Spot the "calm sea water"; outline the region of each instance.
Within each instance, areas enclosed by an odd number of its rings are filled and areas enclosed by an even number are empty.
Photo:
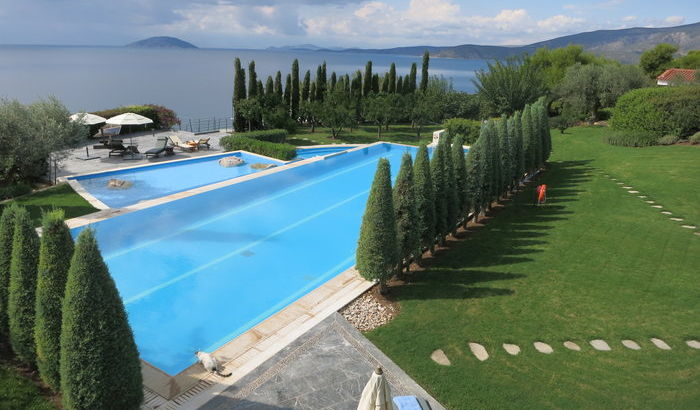
[[[246,67],[250,60],[255,60],[258,75],[263,81],[279,69],[284,75],[289,72],[293,58],[299,58],[301,77],[308,68],[314,76],[316,66],[326,60],[329,77],[332,71],[342,74],[363,70],[366,61],[372,60],[375,73],[388,71],[391,62],[396,62],[398,74],[407,74],[413,62],[417,62],[420,71],[420,57],[324,52],[215,49],[137,49],[109,47],[0,46],[0,98],[17,98],[25,104],[50,95],[58,97],[72,111],[92,111],[130,104],[154,103],[164,105],[175,110],[181,119],[212,117],[230,117],[233,82],[233,59],[239,56]],[[452,81],[455,90],[473,91],[472,79],[475,71],[486,66],[486,60],[439,59],[432,58],[429,73],[443,76]]]

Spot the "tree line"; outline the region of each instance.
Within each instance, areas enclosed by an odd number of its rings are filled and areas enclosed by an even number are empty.
[[[12,203],[5,208],[0,219],[0,348],[12,351],[23,365],[38,370],[41,380],[54,391],[61,393],[63,406],[67,409],[96,409],[101,408],[138,409],[143,398],[141,369],[138,352],[122,301],[115,284],[101,255],[92,229],[84,229],[74,243],[62,210],[55,210],[44,214],[41,239],[33,227],[27,210]]]
[[[396,274],[400,274],[413,262],[420,262],[423,251],[433,252],[436,245],[442,245],[448,235],[453,234],[461,224],[465,226],[471,214],[476,219],[502,197],[517,187],[524,177],[533,173],[544,166],[552,150],[546,103],[544,97],[531,104],[525,105],[524,109],[486,122],[481,128],[479,137],[465,156],[461,136],[441,138],[430,159],[427,146],[421,144],[414,161],[409,153],[404,154],[396,181],[392,189],[389,160],[383,158],[379,160],[363,217],[356,255],[356,268],[365,279],[378,281],[382,293],[386,292],[386,281]]]

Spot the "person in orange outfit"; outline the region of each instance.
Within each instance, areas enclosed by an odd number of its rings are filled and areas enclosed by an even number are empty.
[[[536,188],[537,198],[537,205],[543,205],[546,201],[546,192],[547,188],[546,184],[541,184]]]

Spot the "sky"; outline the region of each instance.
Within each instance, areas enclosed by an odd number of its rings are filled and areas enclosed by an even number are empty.
[[[520,45],[586,31],[635,27],[663,27],[700,22],[700,8],[696,0],[635,1],[631,0],[544,0],[522,1],[412,0],[373,0],[367,1],[345,0],[201,0],[192,2],[180,0],[0,0],[0,44],[89,45],[121,45],[152,36],[175,36],[201,47],[216,48],[265,48],[271,46],[310,44],[326,47],[384,48],[413,45],[430,45],[445,46],[463,44]]]

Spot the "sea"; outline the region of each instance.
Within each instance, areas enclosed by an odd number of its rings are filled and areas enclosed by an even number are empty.
[[[299,60],[301,78],[307,70],[311,70],[313,78],[317,66],[326,61],[328,77],[333,70],[339,75],[362,70],[369,59],[373,62],[373,71],[381,73],[388,71],[391,63],[396,63],[397,74],[404,75],[409,72],[411,64],[417,62],[420,77],[421,57],[324,51],[298,51],[235,49],[144,49],[116,47],[22,46],[0,46],[0,98],[16,99],[23,103],[30,103],[48,96],[55,96],[64,103],[71,112],[94,111],[132,104],[158,104],[174,109],[181,120],[204,118],[230,118],[232,114],[233,60],[238,56],[246,69],[250,61],[255,61],[258,78],[265,82],[268,75],[274,75],[279,69],[283,74],[283,82],[295,58]],[[429,74],[442,76],[450,82],[456,91],[474,92],[475,71],[486,67],[487,60],[431,58]]]

